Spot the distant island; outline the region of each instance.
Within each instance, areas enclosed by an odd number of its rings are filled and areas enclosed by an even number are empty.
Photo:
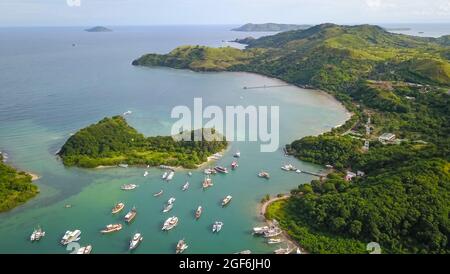
[[[12,167],[6,165],[3,161],[3,156],[0,152],[0,212],[8,211],[17,206],[24,203],[30,199],[36,196],[39,192],[38,187],[32,183],[32,176],[22,171],[18,171]]]
[[[308,25],[284,24],[270,23],[256,24],[248,23],[244,25],[237,28],[233,28],[232,31],[254,32],[280,32],[296,30],[300,30],[309,28],[312,25]]]
[[[95,26],[97,27],[94,27],[90,28],[84,30],[87,32],[111,32],[112,30],[108,28],[101,26]]]
[[[90,168],[101,166],[113,166],[121,164],[159,166],[157,165],[180,166],[187,168],[195,168],[200,164],[207,161],[208,157],[227,148],[227,143],[224,139],[211,141],[176,141],[170,136],[163,136],[145,137],[135,129],[128,125],[125,119],[121,116],[115,116],[110,118],[104,118],[99,122],[80,130],[69,138],[63,146],[58,154],[62,159],[65,166],[76,166]],[[193,137],[193,134],[200,134],[199,130],[189,132]]]
[[[450,83],[449,36],[430,38],[391,33],[378,26],[368,25],[346,26],[331,24],[322,24],[307,29],[280,33],[255,39],[246,39],[246,50],[227,47],[215,48],[200,46],[181,46],[166,54],[146,54],[133,61],[133,65],[148,66],[163,66],[201,71],[239,71],[256,73],[280,79],[299,86],[309,85],[333,94],[353,115],[345,124],[319,136],[310,136],[297,140],[286,146],[286,152],[299,159],[326,166],[326,175],[309,183],[299,181],[299,187],[291,191],[291,198],[273,203],[267,208],[266,217],[277,221],[288,234],[310,253],[367,253],[366,244],[375,241],[381,245],[383,253],[449,253],[448,236],[450,231],[449,212],[450,183],[449,162],[450,149],[449,128]]]

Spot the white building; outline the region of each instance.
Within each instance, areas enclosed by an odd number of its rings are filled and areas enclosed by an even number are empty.
[[[391,133],[383,133],[382,135],[378,137],[379,141],[383,143],[387,143],[395,141],[396,137],[396,135]]]

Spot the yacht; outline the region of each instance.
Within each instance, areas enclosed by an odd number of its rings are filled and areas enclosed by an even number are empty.
[[[200,218],[203,210],[202,206],[198,206],[198,207],[195,213],[195,218],[198,219]]]
[[[153,194],[154,197],[157,197],[162,195],[163,194],[163,190],[162,189],[158,192]]]
[[[138,247],[138,245],[142,242],[143,238],[141,234],[139,233],[138,233],[134,234],[134,235],[130,241],[129,248],[129,250],[133,250]]]
[[[34,230],[30,237],[31,242],[38,241],[45,236],[45,231],[43,231],[39,226],[38,228]]]
[[[92,250],[92,245],[86,245],[88,246],[81,247],[77,250],[76,254],[90,254]]]
[[[117,204],[112,208],[112,214],[114,214],[118,213],[123,210],[125,205],[123,205],[125,204],[121,202]]]
[[[80,240],[81,231],[77,229],[78,230],[70,231],[66,231],[65,235],[62,237],[61,244],[66,245],[72,242],[75,242]]]
[[[234,170],[235,169],[239,166],[237,161],[233,161],[231,164],[231,168]]]
[[[164,222],[163,228],[162,226],[162,230],[168,231],[169,230],[173,229],[178,223],[178,218],[174,216],[169,218]]]
[[[291,164],[287,164],[283,166],[282,165],[281,169],[287,171],[294,171],[297,169]]]
[[[176,254],[180,254],[185,251],[188,247],[188,246],[184,240],[183,238],[182,240],[178,241],[176,248]]]
[[[166,173],[165,171],[161,177],[164,181],[167,177],[168,175],[168,174],[167,170]]]
[[[223,226],[223,222],[219,221],[217,221],[213,224],[212,231],[213,233],[216,232],[218,233],[222,228]]]
[[[206,189],[212,186],[213,186],[212,179],[209,177],[205,177],[205,178],[202,185],[203,189]]]
[[[190,184],[188,183],[190,182],[187,182],[183,185],[182,190],[185,191],[188,189]]]
[[[165,204],[163,211],[164,213],[168,212],[173,208],[174,204],[167,204],[166,206]]]
[[[228,173],[228,169],[224,167],[220,166],[217,166],[214,168],[217,172],[222,173]]]
[[[261,178],[264,178],[269,179],[270,177],[269,173],[264,171],[262,171],[257,175]]]
[[[111,224],[107,225],[102,231],[101,229],[101,233],[105,234],[119,231],[122,229],[122,225],[120,224]]]
[[[172,180],[175,174],[175,172],[174,171],[170,171],[166,178],[166,181],[168,181]]]
[[[261,227],[254,227],[253,229],[253,233],[256,234],[265,234],[263,233],[269,230],[269,227],[267,226],[263,226]]]
[[[242,155],[241,154],[240,151],[236,151],[236,152],[233,156],[233,157],[238,158]]]
[[[282,242],[282,239],[280,238],[271,238],[267,240],[267,243],[270,244],[277,244]]]
[[[132,210],[127,213],[124,218],[125,220],[125,222],[130,223],[135,217],[137,213],[135,206],[134,208],[133,206]]]
[[[176,199],[173,197],[171,197],[167,202],[168,205],[170,205],[174,203]]]
[[[124,184],[126,185],[122,185],[121,188],[123,190],[132,190],[136,188],[138,186],[135,184]]]
[[[233,196],[229,195],[225,197],[222,202],[222,206],[225,206],[226,205],[231,201],[232,197]]]

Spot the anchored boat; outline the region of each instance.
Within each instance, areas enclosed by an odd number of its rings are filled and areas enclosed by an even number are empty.
[[[188,183],[190,182],[187,182],[183,185],[182,190],[185,191],[188,189],[190,184]]]
[[[92,245],[86,245],[88,246],[81,247],[78,249],[76,254],[90,254],[92,250]]]
[[[129,223],[136,217],[137,211],[135,207],[133,207],[132,210],[127,213],[124,218],[125,220],[125,222]]]
[[[231,202],[232,197],[233,196],[229,195],[225,197],[222,201],[222,206],[224,206]]]
[[[114,232],[119,231],[122,229],[122,224],[111,224],[107,225],[102,231],[101,229],[101,233],[105,234]]]
[[[72,242],[75,242],[80,240],[81,231],[77,229],[78,230],[70,231],[71,230],[66,231],[65,235],[62,237],[61,244],[66,245]]]
[[[138,247],[138,245],[142,242],[143,238],[141,234],[139,233],[138,233],[134,234],[134,235],[130,241],[129,248],[129,250],[133,250]]]
[[[163,230],[167,231],[173,229],[178,223],[178,218],[174,216],[173,216],[169,218],[164,222],[162,229]]]
[[[257,175],[261,178],[264,178],[269,179],[270,177],[269,173],[264,171],[262,171]]]
[[[222,228],[223,226],[223,222],[219,221],[217,221],[213,224],[212,229],[213,234],[214,232],[218,233]]]
[[[31,242],[38,241],[45,236],[45,231],[43,231],[39,226],[38,228],[34,230],[30,237]]]
[[[239,166],[237,161],[233,161],[231,164],[231,168],[234,170],[235,169]]]
[[[124,190],[132,190],[136,188],[138,186],[135,184],[125,184],[121,186],[121,189]]]
[[[179,241],[177,244],[176,249],[176,254],[180,254],[185,251],[188,247],[189,246],[185,243],[184,239],[180,240]]]
[[[224,167],[220,166],[216,166],[214,169],[218,172],[221,173],[226,173],[224,174],[228,173],[228,169]]]
[[[212,179],[209,176],[205,177],[205,178],[202,184],[203,189],[206,189],[212,186],[213,186]]]
[[[158,192],[153,194],[154,197],[157,197],[162,195],[163,194],[163,190],[162,189]]]
[[[196,211],[195,214],[195,218],[198,219],[199,219],[202,213],[202,206],[199,206]]]
[[[172,180],[175,174],[175,172],[174,171],[170,171],[166,178],[166,181],[168,181]]]
[[[125,206],[124,203],[121,202],[117,204],[113,207],[112,212],[112,214],[114,214],[118,213],[123,210],[124,206]]]

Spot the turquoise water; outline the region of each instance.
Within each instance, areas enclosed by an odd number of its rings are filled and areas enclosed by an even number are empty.
[[[230,253],[248,249],[256,253],[268,253],[277,247],[265,245],[263,239],[253,237],[250,232],[252,227],[261,223],[257,209],[260,199],[267,193],[273,195],[286,192],[300,184],[310,181],[309,175],[282,172],[280,165],[291,163],[304,170],[318,171],[320,167],[285,157],[281,150],[271,153],[260,153],[259,143],[245,142],[234,142],[219,163],[229,167],[234,150],[240,149],[239,168],[227,175],[213,176],[214,186],[206,191],[201,190],[202,170],[195,170],[190,178],[191,188],[184,193],[181,188],[187,178],[187,171],[177,171],[173,181],[167,184],[160,179],[162,170],[151,168],[149,176],[143,177],[143,168],[127,168],[91,169],[65,168],[54,154],[71,134],[84,127],[105,117],[131,110],[133,114],[127,117],[128,122],[146,135],[169,134],[172,123],[170,112],[175,105],[192,106],[194,97],[202,97],[205,105],[278,105],[280,109],[280,146],[303,136],[318,134],[344,122],[347,117],[345,109],[331,97],[320,92],[292,87],[244,90],[242,86],[277,85],[280,81],[248,73],[200,73],[162,68],[143,68],[130,66],[131,61],[145,52],[166,52],[181,44],[224,45],[222,41],[250,35],[246,33],[230,32],[227,26],[208,27],[163,27],[119,28],[110,33],[87,33],[78,28],[0,29],[0,150],[9,154],[8,162],[18,168],[39,174],[42,178],[36,182],[42,192],[36,198],[9,212],[0,214],[0,253],[70,253],[58,242],[66,230],[80,229],[82,233],[80,245],[93,244],[93,253],[127,253],[128,241],[134,232],[143,233],[144,241],[134,253],[173,253],[178,240],[184,237],[189,246],[185,253]],[[138,213],[134,222],[119,232],[103,236],[99,232],[106,224],[123,222],[123,217],[132,206],[136,206]],[[36,225],[41,225],[47,234],[41,242],[32,244],[27,239]],[[161,232],[162,222],[173,214],[179,217],[179,225],[170,232]],[[110,214],[112,206],[120,200],[126,204],[126,209],[115,217]],[[172,196],[177,199],[171,213],[162,213],[163,205]],[[216,220],[222,220],[225,225],[219,234],[211,234],[211,225]],[[119,186],[125,183],[139,184],[137,190],[125,192]],[[221,200],[229,193],[234,197],[232,201],[225,209],[220,206]],[[256,174],[262,169],[270,171],[271,180],[259,179]],[[205,208],[200,220],[194,220],[194,212],[199,204]],[[164,196],[155,198],[152,194],[164,188]],[[72,208],[65,208],[64,204],[71,204]]]

